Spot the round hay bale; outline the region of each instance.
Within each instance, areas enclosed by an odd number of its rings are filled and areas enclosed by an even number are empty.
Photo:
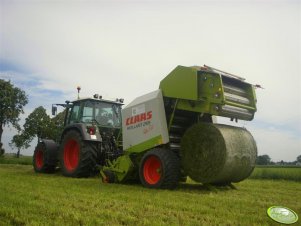
[[[221,184],[241,181],[249,176],[252,172],[254,168],[257,154],[257,149],[255,141],[250,133],[246,129],[227,125],[207,123],[198,123],[189,128],[185,133],[181,141],[181,164],[186,174],[195,181],[203,183],[212,183]]]

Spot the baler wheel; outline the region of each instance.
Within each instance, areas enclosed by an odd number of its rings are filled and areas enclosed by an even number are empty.
[[[66,133],[63,139],[60,149],[60,161],[62,172],[64,176],[73,177],[87,177],[95,173],[97,154],[91,143],[83,141],[82,137],[77,131],[71,130]]]
[[[55,153],[50,151],[51,150],[47,150],[46,146],[41,142],[40,142],[35,149],[33,157],[33,165],[35,172],[42,173],[53,173],[55,170],[57,164],[56,159]]]
[[[178,184],[180,177],[180,163],[178,158],[175,153],[170,150],[166,149],[157,148],[146,152],[141,161],[139,173],[141,183],[146,187],[151,188],[159,188],[174,189]]]

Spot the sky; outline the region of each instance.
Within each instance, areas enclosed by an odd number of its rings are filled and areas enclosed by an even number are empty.
[[[256,89],[258,110],[253,121],[247,122],[242,121],[233,125],[246,127],[253,135],[257,143],[259,155],[267,154],[275,161],[294,161],[301,152],[301,1],[294,0],[230,1],[177,1],[165,0],[155,1],[101,0],[97,1],[61,0],[0,0],[0,79],[10,80],[15,85],[25,90],[29,97],[29,104],[25,106],[25,114],[21,116],[21,125],[32,110],[39,106],[45,107],[50,115],[51,104],[75,99],[77,95],[76,86],[81,86],[81,96],[90,96],[97,93],[108,99],[124,98],[127,105],[136,97],[158,89],[160,81],[178,65],[189,66],[206,64],[246,78],[249,83],[261,85],[265,89]],[[8,144],[16,131],[12,128],[5,127],[2,139],[6,152],[14,152]],[[35,143],[28,149],[21,152],[26,155],[32,155]],[[220,118],[217,122],[231,124],[228,119]]]

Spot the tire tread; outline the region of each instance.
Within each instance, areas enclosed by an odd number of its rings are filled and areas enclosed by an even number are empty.
[[[96,150],[91,142],[84,141],[81,136],[77,131],[71,130],[66,133],[63,138],[61,147],[60,148],[60,160],[62,171],[64,176],[73,177],[88,177],[94,174],[96,166],[97,153]],[[64,146],[65,142],[69,139],[74,139],[79,143],[80,149],[80,155],[78,167],[72,172],[67,171],[65,168],[64,163]]]
[[[180,163],[179,159],[176,154],[172,151],[168,149],[159,148],[155,148],[145,153],[141,161],[139,172],[140,178],[141,181],[144,186],[151,188],[173,189],[177,187],[180,177]],[[143,172],[143,166],[146,159],[151,156],[155,156],[159,158],[162,164],[163,169],[163,173],[162,177],[158,183],[154,185],[151,185],[147,183],[144,179]]]

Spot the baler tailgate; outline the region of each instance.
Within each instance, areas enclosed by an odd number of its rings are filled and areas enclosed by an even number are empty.
[[[222,82],[224,93],[223,92],[224,98],[224,103],[219,110],[220,114],[219,115],[232,118],[236,118],[246,120],[252,120],[254,116],[256,109],[252,85],[244,82],[240,80],[232,78],[222,75]]]

